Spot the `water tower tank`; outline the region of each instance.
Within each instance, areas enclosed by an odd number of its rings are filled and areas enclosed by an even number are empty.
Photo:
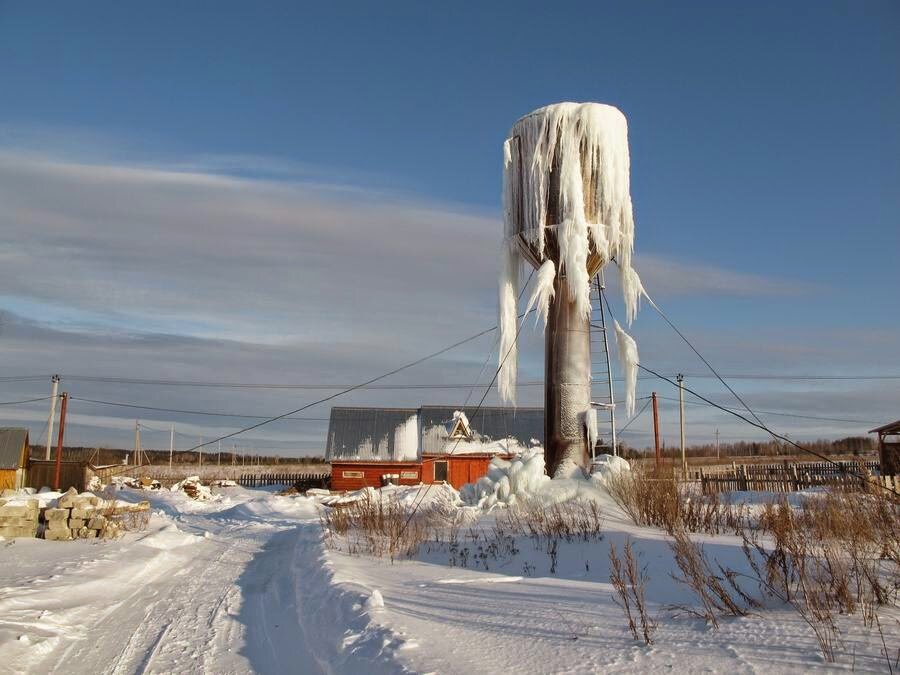
[[[536,295],[546,314],[545,402],[545,460],[550,475],[568,474],[587,465],[589,456],[587,421],[591,414],[590,279],[614,257],[619,266],[628,320],[633,318],[642,289],[631,265],[634,231],[631,197],[627,121],[616,107],[595,103],[561,103],[541,108],[516,121],[504,146],[504,204],[505,244],[500,286],[501,371],[499,381],[501,399],[515,401],[518,272],[522,259],[538,269]]]

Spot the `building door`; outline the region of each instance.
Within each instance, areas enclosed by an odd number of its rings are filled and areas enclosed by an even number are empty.
[[[448,461],[445,460],[441,461],[434,461],[434,482],[438,482],[442,481],[446,482],[448,479]]]

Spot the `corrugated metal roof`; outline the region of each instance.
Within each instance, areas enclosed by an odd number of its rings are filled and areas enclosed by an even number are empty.
[[[490,448],[484,447],[483,452],[504,452],[503,440],[512,438],[523,448],[531,447],[533,438],[543,444],[544,408],[483,407],[477,411],[475,406],[424,406],[418,409],[393,408],[332,407],[326,446],[326,460],[344,459],[411,460],[423,454],[444,454],[453,449],[460,453],[477,451],[479,443],[502,442]],[[472,442],[459,444],[448,439],[454,413],[459,410],[466,412],[472,433]]]
[[[23,449],[28,440],[28,429],[24,428],[0,428],[0,469],[16,469],[20,467],[24,454]]]
[[[326,460],[341,459],[414,460],[418,457],[418,410],[407,408],[365,408],[333,407],[331,411],[326,448]]]

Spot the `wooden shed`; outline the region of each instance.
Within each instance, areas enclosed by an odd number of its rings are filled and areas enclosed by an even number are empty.
[[[25,486],[26,472],[29,450],[29,431],[25,428],[6,427],[0,429],[0,489],[18,489]]]
[[[468,483],[473,483],[487,474],[491,460],[495,457],[500,457],[504,459],[511,459],[512,455],[478,454],[466,454],[458,455],[445,454],[441,455],[423,455],[422,470],[422,483],[437,483],[446,482],[458,489]]]
[[[416,485],[421,482],[422,464],[417,461],[400,462],[394,461],[335,460],[331,461],[331,491],[351,491],[369,487],[377,488],[388,484],[403,485]]]
[[[878,434],[878,440],[881,471],[881,476],[896,476],[900,475],[900,420],[896,421],[871,430],[870,433],[874,433]]]

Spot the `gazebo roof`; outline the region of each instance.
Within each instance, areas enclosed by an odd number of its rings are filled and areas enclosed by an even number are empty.
[[[886,424],[880,427],[870,430],[869,433],[876,433],[889,434],[900,433],[900,419],[891,423]]]

